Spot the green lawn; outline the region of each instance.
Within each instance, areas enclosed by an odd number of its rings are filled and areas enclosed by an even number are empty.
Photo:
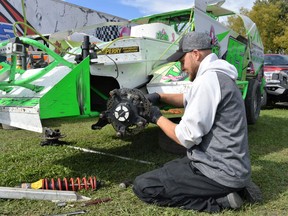
[[[130,187],[126,189],[119,188],[119,183],[128,179],[134,179],[137,175],[155,168],[162,164],[179,156],[165,152],[158,146],[157,139],[159,129],[152,124],[141,133],[125,140],[117,138],[111,124],[98,131],[90,130],[91,125],[96,122],[96,119],[74,119],[70,119],[45,120],[43,125],[54,129],[58,128],[66,136],[62,141],[67,141],[70,146],[75,146],[140,160],[150,161],[154,164],[146,164],[131,160],[125,160],[114,157],[91,153],[85,153],[79,150],[70,148],[66,145],[60,146],[40,146],[42,134],[21,130],[6,130],[0,129],[1,138],[0,145],[0,187],[14,187],[23,182],[34,182],[42,178],[54,178],[95,176],[106,184],[95,191],[80,191],[79,194],[95,199],[110,197],[112,201],[92,206],[82,206],[80,202],[69,203],[64,207],[59,207],[54,203],[50,201],[20,200],[0,200],[0,215],[45,215],[65,213],[80,210],[88,211],[87,215],[193,215],[211,215],[197,212],[170,208],[164,208],[146,204],[140,201],[133,193]],[[253,172],[252,176],[254,181],[262,188],[264,199],[263,204],[251,205],[246,204],[238,211],[225,211],[217,215],[288,215],[288,154],[287,133],[288,121],[287,108],[278,107],[272,110],[262,110],[260,118],[256,125],[249,126],[249,142]]]

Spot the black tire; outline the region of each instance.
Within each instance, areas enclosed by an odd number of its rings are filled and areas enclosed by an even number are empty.
[[[261,97],[261,108],[265,108],[267,104],[267,93],[265,89],[264,89],[263,93]]]
[[[273,98],[271,95],[267,94],[267,102],[266,107],[270,109],[273,109],[275,105],[276,101],[275,103],[275,99],[274,101]]]
[[[259,118],[261,106],[261,98],[260,83],[255,79],[251,79],[250,81],[249,79],[248,90],[245,100],[245,104],[247,121],[248,124],[255,124],[258,118]]]
[[[180,145],[172,140],[161,130],[159,130],[158,137],[158,143],[161,149],[162,149],[167,152],[180,155],[186,155],[186,153],[187,149],[184,147]],[[175,123],[179,123],[180,119],[181,118],[171,118],[169,119]]]
[[[269,95],[266,91],[265,89],[261,98],[261,109],[273,109],[275,104],[276,103],[272,100],[271,95]]]

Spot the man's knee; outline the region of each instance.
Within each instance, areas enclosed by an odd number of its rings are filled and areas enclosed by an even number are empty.
[[[135,178],[133,185],[133,190],[136,195],[141,199],[147,202],[151,202],[150,198],[154,198],[164,196],[165,191],[164,187],[161,183],[160,181],[155,181],[155,179],[153,178],[148,178],[148,176],[142,175],[139,176]]]
[[[142,194],[142,189],[143,185],[142,180],[139,176],[137,176],[134,181],[133,183],[133,187],[132,188],[135,194],[136,194],[139,198],[140,194]]]

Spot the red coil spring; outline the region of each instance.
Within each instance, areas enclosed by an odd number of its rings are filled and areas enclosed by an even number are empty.
[[[57,178],[57,180],[51,179],[50,180],[46,178],[42,180],[42,189],[61,190],[73,191],[77,191],[83,189],[87,190],[89,189],[96,190],[97,188],[97,181],[96,177],[89,177],[88,179],[85,177],[84,176],[81,180],[78,176],[76,179],[72,178],[71,178],[68,180],[67,178],[61,179],[62,178]]]

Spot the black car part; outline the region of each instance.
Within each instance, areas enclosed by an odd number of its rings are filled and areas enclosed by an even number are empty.
[[[97,123],[92,125],[93,130],[100,129],[106,125],[110,123],[115,130],[118,137],[122,137],[128,135],[134,135],[138,133],[144,129],[148,124],[147,117],[149,116],[151,104],[141,91],[137,89],[121,88],[123,89],[115,89],[110,92],[110,97],[107,102],[107,110],[100,114],[99,119]]]
[[[59,140],[60,139],[65,137],[65,135],[62,135],[59,129],[55,129],[55,130],[48,128],[44,128],[43,136],[42,139],[43,139],[40,144],[41,146],[52,145],[56,145],[56,146],[60,145],[67,144],[67,143],[68,142]]]

